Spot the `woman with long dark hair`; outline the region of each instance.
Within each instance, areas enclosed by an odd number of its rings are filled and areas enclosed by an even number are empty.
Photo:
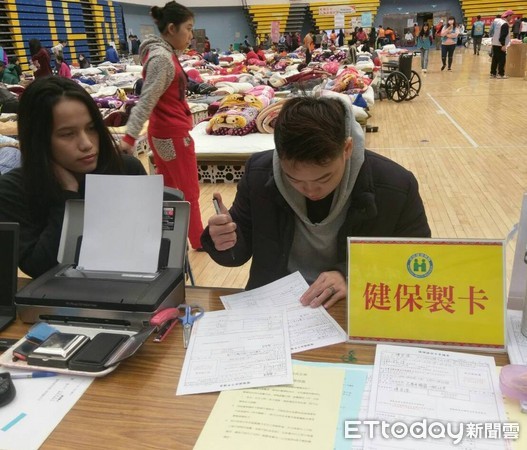
[[[421,50],[421,66],[422,72],[426,73],[427,72],[429,52],[432,46],[433,42],[432,33],[430,27],[428,23],[424,23],[418,35],[416,44],[417,48]]]
[[[0,177],[0,221],[20,223],[19,267],[30,276],[37,277],[57,264],[57,256],[66,199],[84,198],[85,174],[119,174],[138,175],[146,173],[140,161],[130,156],[121,155],[107,128],[93,99],[82,87],[73,81],[62,77],[47,77],[38,79],[29,85],[20,98],[18,117],[18,134],[23,166]]]
[[[447,19],[447,24],[443,28],[441,32],[441,36],[442,38],[441,42],[442,46],[441,48],[442,66],[441,68],[442,72],[445,68],[447,63],[447,56],[448,58],[448,70],[451,71],[453,56],[456,46],[459,33],[455,18],[451,16]]]
[[[139,51],[143,65],[143,85],[140,100],[132,110],[127,126],[127,132],[121,142],[121,150],[130,154],[144,124],[149,119],[148,132],[148,141],[154,155],[157,172],[163,175],[165,186],[177,188],[183,191],[186,200],[190,202],[191,207],[189,231],[189,238],[192,248],[201,250],[200,238],[203,228],[199,204],[199,189],[197,163],[193,140],[189,133],[193,126],[192,115],[186,100],[187,77],[180,64],[176,52],[185,50],[189,45],[193,37],[194,15],[188,8],[172,1],[162,7],[152,6],[151,13],[161,36],[149,35],[144,39]]]

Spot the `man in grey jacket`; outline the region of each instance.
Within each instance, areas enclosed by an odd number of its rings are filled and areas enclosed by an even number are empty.
[[[415,177],[410,172],[388,159],[364,149],[364,134],[353,116],[351,106],[338,98],[322,97],[299,97],[286,101],[275,124],[275,150],[255,154],[246,165],[246,172],[239,184],[233,206],[228,211],[222,203],[219,194],[214,194],[220,205],[220,213],[211,217],[201,239],[203,247],[217,263],[227,266],[240,266],[253,257],[247,290],[266,284],[298,270],[311,285],[301,298],[302,303],[314,307],[324,304],[326,308],[346,297],[346,240],[348,236],[393,237],[430,237],[430,231]]]

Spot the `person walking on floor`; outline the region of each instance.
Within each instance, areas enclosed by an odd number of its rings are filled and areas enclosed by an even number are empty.
[[[149,120],[147,136],[149,145],[154,155],[157,172],[164,176],[164,185],[182,190],[186,200],[190,202],[190,215],[189,238],[192,247],[197,250],[201,249],[200,237],[203,230],[199,204],[199,188],[197,162],[193,138],[189,135],[193,125],[191,112],[186,100],[187,77],[178,59],[176,52],[186,50],[193,36],[194,13],[182,5],[172,1],[161,7],[153,6],[150,13],[160,32],[160,36],[150,35],[145,38],[140,48],[141,59],[143,63],[143,75],[144,83],[139,101],[132,110],[127,125],[127,131],[121,142],[121,151],[131,154],[135,143],[145,122]]]
[[[441,32],[443,28],[444,23],[441,19],[434,27],[434,38],[435,42],[436,50],[440,50],[441,48]]]
[[[416,44],[417,48],[421,50],[421,68],[423,73],[427,72],[429,53],[431,47],[433,43],[432,34],[428,23],[424,23],[423,26],[418,35]]]
[[[490,73],[490,77],[493,78],[503,79],[508,78],[505,74],[506,53],[506,49],[510,39],[510,29],[507,20],[513,14],[513,10],[508,10],[502,14],[500,18],[495,19],[494,24],[494,30],[492,38],[492,57]]]
[[[473,45],[474,55],[479,55],[481,47],[482,40],[485,30],[485,25],[483,21],[481,21],[481,15],[477,15],[477,21],[473,25],[471,31],[471,36],[473,41]]]
[[[52,70],[50,60],[50,56],[47,50],[41,44],[39,39],[34,38],[29,41],[29,49],[31,57],[31,64],[34,68],[34,75],[35,79],[38,78],[52,75]]]
[[[443,28],[441,32],[441,40],[442,44],[441,49],[442,66],[441,68],[442,72],[445,68],[447,63],[447,56],[448,58],[448,70],[451,71],[453,56],[456,46],[457,42],[457,38],[459,34],[459,28],[457,27],[455,18],[451,15],[448,19],[447,24]]]

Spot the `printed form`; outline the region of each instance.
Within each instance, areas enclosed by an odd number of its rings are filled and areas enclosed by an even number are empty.
[[[346,439],[344,427],[346,420],[366,420],[367,418],[369,396],[373,366],[367,365],[357,365],[345,363],[308,362],[304,361],[293,360],[293,369],[298,365],[303,365],[333,369],[338,368],[345,371],[345,376],[339,410],[339,415],[336,427],[334,442],[334,450],[363,449],[363,439]],[[364,437],[367,434],[362,433]]]
[[[227,310],[251,310],[258,307],[280,309],[287,310],[288,323],[291,342],[291,352],[294,353],[326,346],[347,341],[347,334],[329,314],[324,307],[314,308],[302,305],[298,299],[310,287],[298,271],[276,281],[256,289],[227,296],[219,297]]]
[[[293,368],[294,372],[294,384],[287,386],[240,390],[221,393],[195,445],[194,450],[226,449],[275,450],[333,450],[345,375],[345,369],[295,364]]]
[[[409,426],[426,418],[427,423],[440,422],[445,426],[449,424],[457,431],[460,425],[507,422],[503,401],[499,387],[498,378],[494,358],[485,356],[451,352],[414,347],[407,347],[391,345],[377,345],[369,407],[368,417],[389,423],[404,422]],[[408,436],[402,440],[392,437],[388,439],[382,437],[378,428],[374,440],[366,440],[364,448],[368,450],[379,449],[444,449],[454,447],[452,439],[448,437],[439,439],[418,439]],[[463,440],[455,448],[462,450],[469,449],[492,450],[509,448],[506,441],[499,439],[471,439],[465,431]]]
[[[192,394],[255,387],[289,384],[293,383],[291,356],[286,311],[254,309],[251,313],[231,311],[221,311],[207,312],[200,320],[195,322],[183,365],[176,395]]]
[[[17,379],[13,380],[17,392],[14,401],[0,409],[0,448],[14,450],[29,450],[38,449],[59,423],[85,392],[92,382],[94,378],[76,376],[58,375],[60,376],[26,379]],[[25,373],[21,371],[9,370],[13,373]]]

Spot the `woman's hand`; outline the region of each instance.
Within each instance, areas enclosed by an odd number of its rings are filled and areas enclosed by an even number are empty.
[[[332,306],[338,301],[346,298],[347,290],[347,283],[342,273],[338,271],[330,271],[326,272],[322,272],[311,286],[305,292],[300,299],[301,302],[304,306],[309,305],[312,307],[317,307],[323,304],[326,309],[330,308]]]
[[[134,149],[131,145],[127,143],[123,140],[121,140],[119,144],[119,148],[121,152],[125,154],[132,155],[134,154]]]
[[[79,188],[79,183],[74,173],[66,169],[62,166],[54,162],[52,164],[53,170],[58,181],[63,190],[78,192]]]

